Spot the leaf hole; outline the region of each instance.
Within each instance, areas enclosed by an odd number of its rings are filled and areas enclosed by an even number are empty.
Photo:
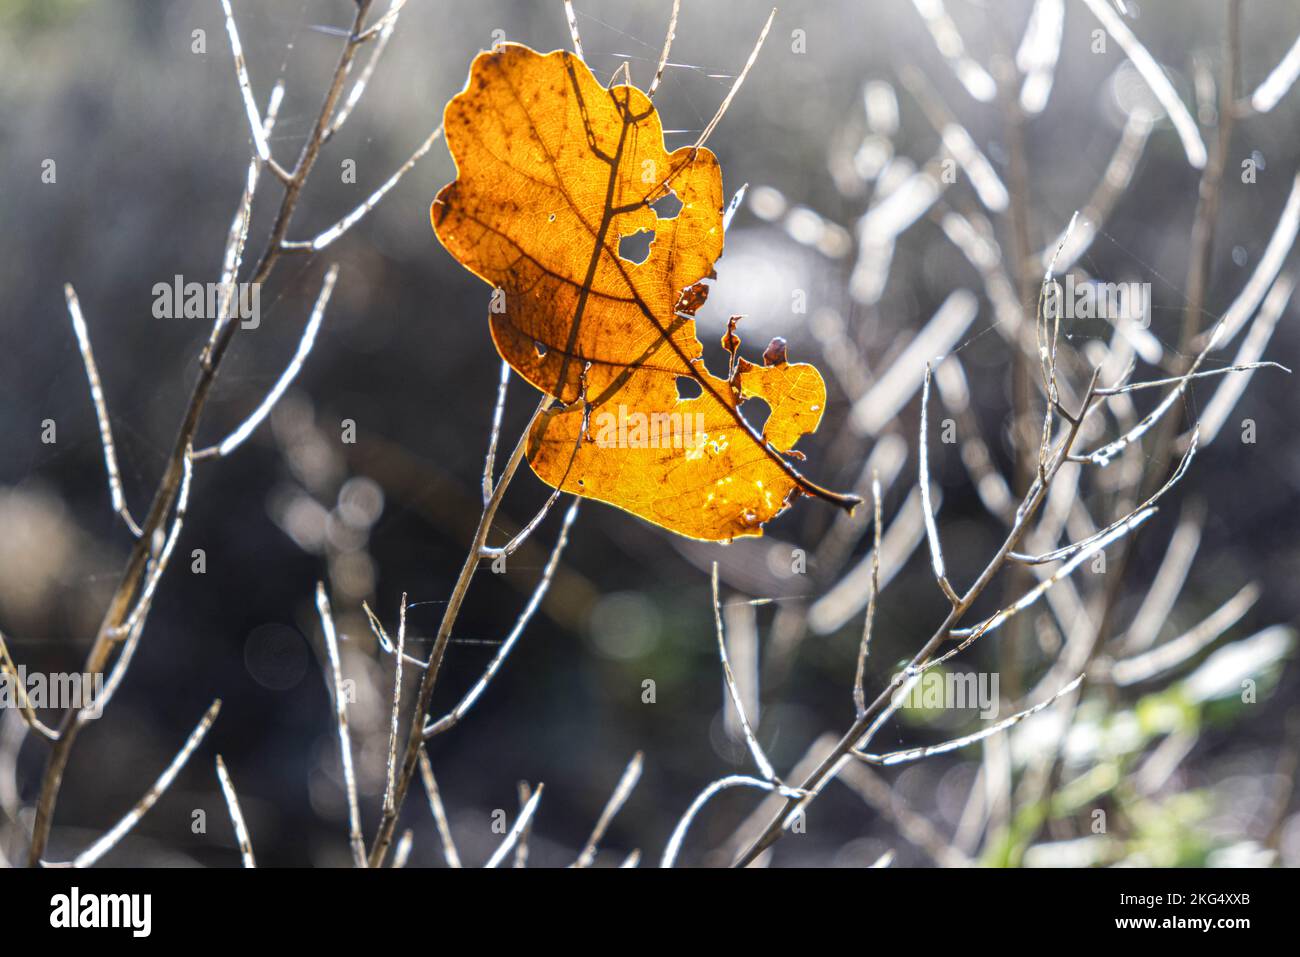
[[[678,376],[675,381],[679,401],[696,398],[702,395],[702,388],[699,382],[691,376]]]
[[[548,350],[547,345],[539,340],[534,339],[533,344],[538,357],[544,357]]]
[[[741,403],[740,410],[743,416],[758,435],[762,436],[771,410],[767,402],[758,398],[750,398]]]
[[[620,238],[618,253],[620,257],[635,264],[643,263],[649,257],[651,244],[655,235],[654,231],[642,231]]]
[[[651,207],[660,219],[672,219],[677,217],[684,205],[675,193],[669,190],[666,195],[652,203]]]

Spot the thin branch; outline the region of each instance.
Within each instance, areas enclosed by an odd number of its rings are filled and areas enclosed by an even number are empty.
[[[1199,345],[1209,338],[1214,346],[1223,346],[1230,342],[1256,311],[1266,294],[1273,285],[1300,232],[1300,171],[1293,178],[1290,192],[1263,254],[1245,285],[1224,314],[1220,322],[1205,333],[1195,344]]]
[[[853,424],[860,433],[874,436],[886,428],[923,383],[923,363],[949,352],[976,318],[979,311],[979,299],[968,289],[956,289],[949,294],[930,319],[912,339],[870,390],[855,401],[852,410]]]
[[[771,27],[777,11],[774,7],[761,31],[748,59],[714,116],[706,126],[693,147],[692,152],[696,151],[703,146],[725,114],[735,96],[739,90],[756,60]]]
[[[1134,518],[1140,512],[1152,506],[1182,478],[1188,469],[1197,449],[1199,436],[1199,425],[1193,433],[1187,449],[1171,477],[1155,492],[1140,505],[1133,509],[1125,516],[1081,541],[1038,555],[1029,555],[1017,552],[1010,553],[1008,558],[1013,561],[1033,565],[1044,564],[1069,558],[1111,533]]]
[[[919,489],[913,488],[883,535],[879,560],[870,554],[863,558],[809,608],[808,625],[816,634],[829,634],[839,629],[868,605],[871,593],[869,587],[873,573],[877,574],[880,588],[886,588],[926,538]]]
[[[264,162],[271,161],[271,154],[251,85],[238,33],[229,0],[220,0],[224,12],[226,28],[236,69],[238,85],[244,104],[257,155]]]
[[[613,819],[625,803],[638,782],[642,772],[643,762],[643,753],[639,751],[633,755],[599,817],[587,842],[573,866],[577,868],[587,868],[594,862],[598,846]]]
[[[1259,586],[1252,583],[1242,588],[1236,595],[1197,625],[1178,637],[1146,651],[1115,662],[1111,668],[1110,677],[1114,684],[1122,687],[1144,682],[1183,663],[1201,651],[1241,619],[1257,601],[1261,594]]]
[[[872,482],[873,516],[873,529],[874,539],[871,558],[871,588],[864,623],[863,633],[859,649],[853,692],[855,712],[860,715],[866,710],[864,686],[866,660],[869,654],[879,587],[879,558],[881,546],[882,507],[881,502],[882,494],[878,475],[873,475]]]
[[[407,594],[404,592],[401,599],[398,635],[395,658],[394,686],[386,769],[386,786],[384,796],[384,810],[391,812],[395,811],[393,800],[395,785],[395,774],[397,747],[400,720],[402,675],[406,633]]]
[[[539,783],[535,792],[520,813],[510,831],[484,866],[489,869],[496,868],[511,850],[529,824],[535,813],[543,791],[544,785]]]
[[[1061,48],[1065,10],[1064,0],[1036,0],[1016,56],[1016,67],[1025,75],[1019,96],[1020,108],[1028,115],[1041,113],[1048,101],[1054,82],[1054,76]]]
[[[1150,646],[1167,620],[1181,592],[1200,545],[1205,515],[1204,507],[1196,503],[1184,507],[1182,516],[1169,542],[1156,574],[1126,632],[1118,643],[1120,653],[1128,655],[1145,650]]]
[[[719,595],[718,566],[716,560],[712,565],[711,579],[713,608],[718,648],[726,687],[737,713],[742,731],[750,751],[764,779],[780,784],[773,767],[764,752],[756,737],[745,712],[744,704],[727,656]]]
[[[921,497],[923,514],[934,576],[944,594],[955,607],[961,600],[947,579],[944,560],[933,512],[928,460],[928,408],[931,378],[931,365],[927,362],[922,393],[919,434],[919,476],[918,481]]]
[[[446,863],[450,868],[461,868],[461,862],[448,822],[438,786],[427,754],[422,747],[419,753],[419,768],[424,788],[441,842]]]
[[[1300,37],[1298,37],[1284,57],[1263,82],[1258,86],[1249,99],[1249,105],[1256,113],[1267,113],[1275,107],[1300,77]]]
[[[219,445],[196,452],[196,458],[225,457],[242,444],[267,417],[299,373],[313,347],[336,281],[339,267],[334,263],[328,270],[309,319],[290,362],[272,388],[252,414]]]
[[[460,722],[482,695],[498,672],[513,649],[549,589],[568,539],[569,530],[577,514],[581,499],[575,498],[565,515],[559,535],[540,579],[518,619],[477,682],[451,711],[436,721],[429,722],[424,729],[424,738],[427,740],[450,729]]]
[[[220,282],[221,294],[217,317],[211,329],[208,342],[200,356],[200,366],[206,370],[211,368],[211,362],[227,329],[236,288],[236,283],[242,262],[252,218],[252,207],[264,162],[255,153],[250,160],[246,175],[246,183],[228,232],[222,259],[222,270]],[[269,137],[275,125],[285,89],[282,81],[278,81],[272,91],[263,125],[264,134]]]
[[[168,564],[182,528],[187,509],[193,470],[193,454],[187,449],[183,464],[183,471],[177,496],[174,516],[167,536],[159,553],[149,564],[144,583],[137,600],[121,625],[110,634],[115,639],[129,635],[141,625],[151,605],[154,593]]]
[[[390,34],[395,26],[396,21],[407,1],[408,0],[392,0],[389,9],[369,27],[354,37],[352,42],[359,43],[364,43],[384,33]]]
[[[440,124],[426,139],[399,169],[361,204],[332,226],[320,233],[311,241],[296,241],[282,240],[280,245],[283,251],[307,251],[318,252],[333,243],[364,217],[380,203],[385,195],[395,187],[442,135],[443,129]]]
[[[680,0],[673,0],[673,5],[663,47],[653,79],[646,92],[648,97],[652,100],[662,79],[670,51],[675,35],[680,7]]]
[[[529,853],[529,839],[531,835],[532,820],[530,820],[521,833],[515,847],[513,867],[521,869],[526,867]],[[527,781],[522,780],[517,783],[517,790],[521,811],[525,808],[532,795],[531,789]]]
[[[1097,394],[1104,397],[1125,394],[1139,390],[1181,383],[1188,380],[1210,377],[1236,372],[1247,371],[1263,368],[1276,368],[1289,374],[1292,370],[1274,361],[1252,361],[1239,363],[1231,366],[1215,369],[1184,376],[1173,377],[1157,380],[1147,380],[1112,388],[1098,388]]]
[[[1289,277],[1283,276],[1276,281],[1264,301],[1234,360],[1233,370],[1247,370],[1267,366],[1275,366],[1289,373],[1290,370],[1271,362],[1258,362],[1289,302],[1295,284]],[[1220,384],[1207,404],[1201,417],[1202,429],[1207,445],[1216,436],[1252,378],[1254,372],[1248,371],[1246,375],[1226,380]]]
[[[480,565],[480,553],[506,490],[524,458],[530,429],[552,402],[551,398],[544,396],[539,402],[515,446],[489,501],[484,507],[467,554],[444,610],[418,693],[406,749],[398,779],[394,813],[383,813],[370,854],[371,867],[381,867],[390,847],[397,816],[416,771],[423,748],[425,727],[420,718],[428,713],[437,679],[451,636],[451,632],[469,588],[474,573]]]
[[[1116,41],[1166,111],[1182,143],[1190,165],[1197,169],[1204,168],[1208,159],[1206,148],[1194,120],[1157,61],[1126,25],[1121,17],[1112,10],[1105,0],[1083,0],[1089,9]]]
[[[579,60],[585,61],[582,44],[577,22],[575,10],[573,4],[573,0],[564,0],[564,5],[567,23],[571,36],[575,53]]]
[[[414,830],[409,828],[402,833],[395,849],[391,867],[395,869],[405,868],[410,856],[413,846]]]
[[[215,761],[217,774],[235,832],[243,866],[249,869],[255,868],[256,864],[249,834],[239,801],[222,756],[218,754]]]
[[[498,557],[507,557],[514,554],[532,534],[545,518],[562,493],[562,488],[556,487],[539,510],[505,545],[498,547],[484,546],[481,550],[481,556],[486,559],[494,559]]]
[[[1119,199],[1128,188],[1149,140],[1154,123],[1150,114],[1140,108],[1129,113],[1119,141],[1107,165],[1085,205],[1076,212],[1080,227],[1066,243],[1067,234],[1063,233],[1054,241],[1044,248],[1037,258],[1045,267],[1051,257],[1059,256],[1059,268],[1063,271],[1070,269],[1088,249],[1098,234],[1099,227],[1108,219]]]
[[[221,699],[216,699],[208,709],[173,760],[131,810],[97,841],[75,858],[72,867],[81,868],[92,866],[119,843],[157,802],[201,743],[215,720],[221,708]]]
[[[962,85],[973,98],[980,102],[991,102],[996,94],[996,85],[989,73],[966,53],[965,46],[955,23],[945,10],[942,0],[912,0],[914,6],[923,20],[937,47]]]
[[[941,867],[970,867],[973,863],[968,856],[944,838],[925,816],[912,809],[877,772],[861,762],[850,762],[844,766],[837,779],[854,792],[882,818],[890,823],[904,839],[923,851]]]
[[[72,283],[65,283],[64,287],[67,304],[89,385],[101,439],[113,510],[120,515],[131,531],[138,539],[142,533],[126,503],[121,480],[107,406],[83,315]]]
[[[24,682],[21,678],[20,673],[9,652],[3,633],[0,631],[0,671],[9,676],[15,691],[14,695],[20,715],[27,726],[49,740],[58,740],[59,734],[41,722],[29,700]]]
[[[1047,708],[1060,698],[1076,689],[1085,676],[1081,674],[1050,698],[978,732],[935,745],[887,753],[882,755],[864,753],[856,750],[849,752],[856,758],[868,764],[886,766],[901,764],[960,749],[1008,729],[1029,717]]]
[[[364,600],[361,607],[367,616],[372,632],[375,636],[384,654],[396,654],[396,647],[384,629],[382,624]],[[403,653],[402,657],[405,662],[421,669],[427,668],[427,662],[423,661],[418,658],[407,653]]]
[[[101,715],[124,680],[144,630],[145,622],[142,617],[121,643],[121,649],[111,671],[105,680],[102,690],[95,703],[95,712]],[[89,714],[83,712],[82,723],[89,719]]]
[[[769,780],[765,780],[743,775],[732,775],[712,782],[696,797],[676,826],[666,846],[661,862],[661,867],[668,868],[673,867],[685,838],[697,815],[713,796],[725,790],[736,787],[748,787],[770,792],[775,792],[794,798],[801,796],[799,792]]]
[[[508,361],[502,359],[496,402],[494,409],[488,449],[485,458],[482,482],[483,501],[486,506],[492,495],[494,482],[495,459],[498,446],[511,368]]]
[[[327,142],[342,128],[362,96],[377,66],[396,27],[397,19],[395,13],[392,18],[385,23],[379,33],[378,38],[360,74],[323,135],[322,141]],[[395,8],[399,11],[407,0],[391,0],[388,13],[392,14]]]
[[[364,844],[362,839],[356,778],[354,770],[347,709],[347,700],[344,687],[335,628],[329,603],[323,582],[318,582],[315,595],[316,605],[321,622],[330,670],[330,684],[334,705],[342,768],[349,810],[349,839],[355,865],[359,867],[367,866]]]
[[[950,635],[964,638],[956,648],[927,664],[927,668],[938,666],[969,646],[977,639],[1001,626],[1005,621],[1034,604],[1048,589],[1065,578],[1086,561],[1109,545],[1141,526],[1155,513],[1156,509],[1152,507],[1137,512],[1123,520],[1072,554],[1068,560],[1050,576],[1043,579],[1012,604],[970,629],[953,630]]]

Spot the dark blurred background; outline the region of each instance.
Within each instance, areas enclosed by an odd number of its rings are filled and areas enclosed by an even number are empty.
[[[317,579],[328,581],[358,697],[353,714],[367,830],[373,829],[383,784],[390,661],[378,654],[359,608],[363,599],[394,629],[399,595],[409,592],[412,653],[425,655],[474,524],[499,366],[485,323],[489,291],[435,242],[427,206],[454,169],[440,142],[369,217],[323,254],[286,258],[262,294],[262,327],[236,335],[201,433],[215,442],[255,406],[291,356],[328,264],[340,263],[339,282],[313,354],[272,418],[235,456],[197,470],[187,524],[127,682],[106,717],[80,738],[59,806],[51,858],[70,857],[137,800],[215,696],[225,705],[207,743],[111,862],[230,865],[237,861],[210,757],[222,752],[241,795],[260,864],[345,865],[346,811],[312,594]],[[78,670],[131,543],[108,506],[101,447],[61,284],[76,285],[106,388],[128,500],[141,516],[160,474],[193,380],[206,322],[152,317],[153,285],[175,277],[213,282],[249,158],[249,140],[218,0],[0,0],[0,432],[0,626],[30,671]],[[634,847],[656,862],[676,819],[708,780],[750,767],[726,724],[709,595],[708,562],[724,557],[724,595],[808,603],[815,583],[789,575],[790,547],[814,548],[833,518],[827,506],[804,500],[769,527],[770,540],[694,546],[599,503],[584,503],[554,587],[505,668],[465,722],[429,750],[466,863],[480,863],[495,845],[493,810],[518,811],[517,781],[546,782],[532,841],[534,863],[566,863],[581,845],[629,757],[643,749],[646,774],[604,842],[613,863]],[[782,2],[766,47],[708,146],[720,156],[727,194],[749,183],[698,330],[712,356],[733,312],[753,358],[772,334],[788,338],[790,358],[821,364],[833,394],[821,432],[803,444],[809,473],[828,487],[852,487],[870,445],[843,447],[848,402],[809,317],[828,311],[843,317],[873,379],[956,286],[981,290],[976,274],[933,222],[923,221],[900,241],[886,295],[868,308],[850,296],[855,223],[868,202],[836,168],[863,137],[863,85],[916,66],[943,95],[1001,173],[1008,157],[998,107],[966,97],[908,0]],[[1205,535],[1173,626],[1187,628],[1250,579],[1264,588],[1238,633],[1297,619],[1300,439],[1294,378],[1257,373],[1220,439],[1205,451],[1127,570],[1137,597],[1150,581],[1184,501],[1204,503]],[[310,238],[362,202],[431,131],[477,53],[502,37],[544,50],[571,46],[561,3],[410,2],[357,112],[320,159],[289,235]],[[1027,128],[1035,250],[1051,241],[1100,180],[1124,122],[1114,103],[1120,51],[1091,52],[1092,15],[1071,1],[1051,100]],[[1300,864],[1300,820],[1276,806],[1288,742],[1286,718],[1300,683],[1293,664],[1261,703],[1203,731],[1171,787],[1204,796],[1204,812],[1187,826],[1243,840],[1274,831],[1277,862]],[[1162,118],[1120,203],[1087,255],[1088,270],[1151,282],[1155,336],[1176,340],[1198,177]],[[345,0],[234,0],[258,103],[281,78],[288,89],[271,144],[278,160],[291,164],[315,117],[353,5]],[[1299,92],[1267,114],[1239,122],[1229,157],[1207,309],[1222,313],[1258,262],[1300,163]],[[658,102],[671,149],[695,141],[747,58],[770,4],[686,0]],[[820,733],[847,729],[861,615],[838,629],[802,639],[764,692],[759,735],[779,769],[789,769]],[[446,710],[477,677],[527,599],[559,526],[558,508],[501,577],[482,569],[455,632],[434,711]],[[801,835],[782,843],[780,863],[862,865],[892,847],[900,864],[931,862],[849,789],[830,787]],[[1216,61],[1223,19],[1219,0],[1129,0],[1130,23],[1192,105],[1195,60]],[[652,77],[671,3],[579,0],[578,19],[589,65],[603,79],[625,62],[641,87]],[[921,547],[882,594],[868,688],[876,687],[927,638],[945,611]],[[999,465],[1009,462],[1007,349],[985,299],[962,352],[980,422]],[[982,568],[1000,535],[953,454],[937,463],[949,564],[962,582]],[[952,755],[888,774],[898,799],[946,833],[957,827],[975,756]],[[1282,0],[1246,0],[1241,88],[1254,89],[1300,33],[1300,8]],[[1030,3],[950,0],[971,57],[986,64],[1019,44]],[[700,863],[758,800],[734,791],[702,816],[682,859]],[[896,151],[923,165],[940,145],[923,113],[902,86]],[[495,544],[537,510],[549,490],[525,470],[509,491]],[[901,720],[882,731],[879,749],[935,741],[970,728]],[[413,864],[442,862],[418,788],[403,821],[416,830]],[[15,804],[33,800],[45,750],[29,739],[19,755]],[[914,475],[916,401],[900,417],[910,456],[884,505],[896,512]],[[1300,342],[1294,304],[1281,319],[1267,356],[1294,367]],[[536,400],[517,378],[511,385],[502,442],[512,443]],[[249,252],[259,251],[280,193],[268,176],[256,209]],[[1240,183],[1239,161],[1261,159],[1257,184]],[[763,637],[784,603],[754,608]],[[1235,422],[1255,420],[1258,443],[1240,444]],[[807,290],[808,314],[790,315],[791,290]],[[339,443],[340,420],[356,420],[357,444]],[[803,219],[770,215],[778,193]],[[40,442],[43,419],[57,422],[57,444]],[[207,811],[207,834],[192,833],[194,809]],[[207,572],[191,573],[191,550],[202,548]],[[356,161],[356,184],[340,182],[343,161]],[[41,182],[43,160],[56,160],[57,182]],[[643,680],[656,681],[656,704],[642,703]],[[206,53],[192,52],[193,30],[205,30]],[[993,648],[972,658],[992,668]]]

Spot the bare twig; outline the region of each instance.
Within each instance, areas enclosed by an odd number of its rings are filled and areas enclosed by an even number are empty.
[[[89,385],[100,434],[113,510],[120,515],[131,531],[138,538],[142,534],[126,503],[121,481],[107,406],[87,330],[78,299],[71,283],[66,283],[64,287],[67,304]]]
[[[344,125],[364,93],[394,31],[397,23],[397,14],[407,0],[390,0],[390,7],[387,15],[392,13],[392,18],[387,20],[379,31],[378,38],[360,74],[323,135],[323,141],[328,142]]]
[[[881,499],[882,495],[878,476],[873,475],[872,486],[874,540],[871,557],[872,561],[870,591],[858,657],[854,683],[853,696],[856,714],[862,714],[866,709],[864,686],[866,660],[869,654],[879,588],[879,558],[881,547],[881,535],[882,513]]]
[[[719,594],[717,562],[712,565],[711,583],[716,634],[720,658],[724,676],[724,682],[738,715],[741,728],[747,744],[761,773],[765,779],[780,783],[772,766],[757,739],[746,715],[742,697],[727,657]]]
[[[318,582],[315,595],[316,605],[321,622],[330,670],[330,685],[334,706],[342,769],[349,810],[349,839],[355,866],[365,867],[367,863],[361,831],[360,816],[347,709],[347,698],[343,680],[336,633],[328,599],[323,582]]]
[[[320,292],[291,361],[263,400],[247,419],[219,444],[196,453],[194,458],[219,457],[227,456],[246,440],[266,418],[297,376],[311,351],[315,341],[338,275],[338,265],[333,263],[325,275]]]
[[[742,775],[732,775],[712,782],[697,796],[676,826],[666,846],[661,862],[661,867],[668,868],[673,867],[685,838],[697,815],[713,796],[725,790],[736,787],[748,787],[770,792],[777,792],[794,800],[798,800],[800,793],[771,781]]]
[[[936,526],[931,499],[931,486],[928,462],[928,430],[927,426],[931,376],[931,366],[927,362],[924,380],[921,404],[919,450],[919,476],[918,481],[933,572],[937,582],[944,594],[955,607],[961,600],[947,579],[944,560]]]
[[[704,129],[693,147],[693,151],[701,148],[705,143],[725,114],[735,96],[738,92],[755,62],[771,27],[777,11],[773,8],[761,31],[748,59],[713,117]]]
[[[1189,162],[1196,169],[1204,168],[1207,161],[1207,151],[1194,120],[1162,69],[1144,45],[1136,37],[1117,13],[1103,0],[1084,0],[1084,2],[1110,35],[1114,38],[1166,111],[1182,143]]]
[[[441,796],[427,753],[421,748],[419,754],[419,768],[433,818],[441,840],[445,861],[450,868],[461,868],[461,862],[448,822]]]
[[[598,846],[613,819],[626,802],[639,780],[643,764],[643,754],[638,750],[629,762],[598,819],[591,834],[573,866],[577,868],[587,868],[594,862]]]
[[[413,846],[414,830],[408,828],[402,834],[395,849],[391,867],[395,869],[405,868],[410,856]]]
[[[281,241],[281,249],[285,251],[308,251],[317,252],[327,247],[343,235],[378,205],[382,200],[401,180],[429,150],[442,135],[443,129],[440,124],[414,152],[400,168],[396,171],[362,203],[332,226],[318,234],[314,239],[307,241]]]
[[[665,35],[665,42],[657,66],[655,74],[646,92],[649,98],[653,98],[661,82],[675,35],[680,7],[680,0],[673,0],[673,4],[669,22]]]
[[[354,43],[366,42],[384,33],[390,34],[407,0],[392,0],[389,9],[382,15],[369,27],[354,37]]]
[[[504,468],[503,473],[482,513],[464,563],[448,600],[420,686],[402,765],[397,781],[393,812],[383,814],[370,853],[371,867],[381,867],[390,847],[397,817],[417,768],[424,741],[424,725],[421,718],[428,713],[433,692],[454,624],[469,588],[471,579],[480,562],[481,551],[505,492],[524,457],[529,431],[536,420],[551,404],[550,397],[543,397],[534,411]]]
[[[25,682],[21,680],[20,673],[10,654],[3,633],[0,631],[0,671],[7,675],[13,686],[18,710],[24,722],[30,728],[50,740],[57,740],[59,734],[39,720],[28,697]]]
[[[1235,596],[1196,626],[1176,638],[1148,650],[1113,663],[1109,676],[1116,685],[1127,686],[1146,681],[1183,663],[1201,651],[1241,619],[1258,600],[1261,591],[1257,585],[1249,584],[1241,589]]]
[[[431,721],[425,726],[424,735],[426,740],[444,732],[459,723],[486,689],[508,657],[548,590],[567,542],[569,530],[578,512],[580,500],[576,497],[567,512],[555,545],[541,578],[512,629],[477,682],[451,711],[436,721]]]
[[[532,821],[530,820],[521,833],[515,847],[513,867],[519,869],[526,868],[530,849],[529,840],[531,833]],[[525,808],[532,796],[532,791],[528,782],[521,780],[516,784],[521,812]]]
[[[132,809],[98,840],[83,852],[72,862],[72,866],[79,868],[92,866],[119,843],[138,823],[170,786],[180,771],[203,740],[220,711],[221,702],[219,698],[213,702],[172,761]]]
[[[227,805],[239,848],[243,866],[250,869],[257,867],[247,826],[233,785],[222,757],[219,753],[215,761],[217,773],[225,801]]]
[[[235,64],[239,89],[246,111],[256,153],[263,162],[270,162],[271,155],[263,125],[253,93],[238,33],[229,0],[220,0],[225,16],[225,23]]]
[[[942,0],[912,0],[913,5],[922,18],[937,47],[962,85],[973,98],[981,102],[991,102],[996,94],[996,86],[990,74],[966,53],[965,46],[955,23],[945,10]]]
[[[490,499],[493,491],[496,452],[498,447],[508,385],[511,369],[509,362],[502,360],[499,378],[497,397],[494,409],[488,449],[485,458],[482,482],[483,501],[485,506]]]
[[[585,61],[582,44],[573,3],[573,0],[564,0],[564,6],[567,23],[571,36],[575,53],[579,60]]]
[[[406,633],[407,594],[403,593],[400,607],[398,637],[395,656],[394,686],[386,769],[386,786],[384,796],[384,807],[386,811],[393,811],[393,794],[395,786],[395,770],[401,706],[401,693]]]
[[[854,750],[849,753],[868,764],[887,766],[914,761],[959,749],[999,733],[1052,705],[1056,700],[1077,688],[1085,676],[1081,674],[1050,698],[978,732],[935,745],[877,755]]]
[[[175,513],[167,536],[157,556],[151,559],[139,597],[121,625],[110,634],[115,639],[129,635],[142,625],[151,605],[153,596],[170,559],[182,528],[187,509],[192,477],[193,455],[187,450],[183,463],[183,470],[175,506]]]
[[[496,868],[511,850],[529,825],[535,813],[543,791],[544,785],[539,783],[535,792],[520,813],[511,829],[496,850],[485,864],[486,869]]]
[[[1248,101],[1251,109],[1258,113],[1267,113],[1275,107],[1295,83],[1300,74],[1300,37],[1298,37],[1284,57],[1263,82],[1255,89]]]

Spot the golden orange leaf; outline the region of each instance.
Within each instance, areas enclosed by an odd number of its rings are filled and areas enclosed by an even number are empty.
[[[754,535],[800,491],[850,508],[857,500],[823,490],[799,474],[785,457],[799,439],[818,427],[826,400],[824,381],[812,365],[786,363],[783,349],[770,348],[763,366],[736,357],[734,325],[724,343],[733,354],[731,373],[723,379],[705,369],[694,320],[723,247],[721,172],[716,157],[704,147],[666,151],[659,115],[645,93],[629,84],[604,88],[580,59],[562,50],[542,55],[522,45],[504,44],[475,58],[466,89],[449,101],[444,118],[445,136],[459,175],[436,196],[430,214],[437,237],[462,264],[494,287],[489,323],[495,346],[514,370],[559,402],[537,420],[529,436],[528,460],[535,473],[553,487],[609,503],[680,534],[709,541]],[[638,264],[619,256],[620,239],[646,230],[654,233],[648,257]],[[749,397],[764,401],[771,409],[761,435],[742,416],[739,405]],[[676,216],[661,218],[651,206],[672,194],[682,203]],[[678,379],[696,382],[694,398],[679,397]]]

